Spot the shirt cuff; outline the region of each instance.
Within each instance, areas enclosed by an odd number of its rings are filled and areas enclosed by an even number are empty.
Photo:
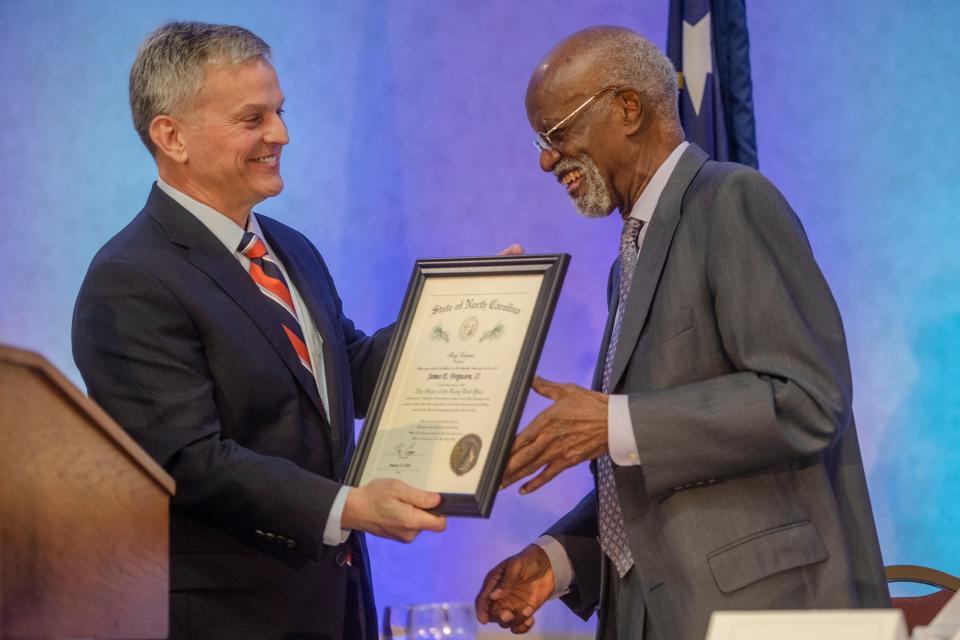
[[[341,528],[342,515],[344,510],[348,494],[352,487],[344,485],[339,490],[332,504],[324,530],[323,535],[323,543],[330,546],[335,546],[345,542],[352,530],[345,530]]]
[[[535,543],[545,551],[555,576],[556,584],[555,589],[549,599],[554,599],[569,593],[575,577],[573,567],[565,550],[562,546],[554,537],[547,535],[542,535]]]
[[[633,466],[641,464],[638,453],[635,434],[629,410],[628,395],[610,395],[608,397],[608,444],[610,456],[613,462],[619,466]]]

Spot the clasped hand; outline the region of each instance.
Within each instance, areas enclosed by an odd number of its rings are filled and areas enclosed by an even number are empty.
[[[498,623],[502,628],[508,628],[514,633],[525,633],[534,625],[534,612],[552,595],[556,588],[556,579],[545,552],[538,545],[530,545],[521,552],[501,562],[488,573],[476,598],[475,603],[478,621],[485,624],[491,621]]]
[[[531,388],[537,393],[554,401],[552,405],[540,413],[515,440],[500,488],[505,488],[543,468],[540,474],[522,486],[519,493],[525,494],[536,490],[551,480],[564,470],[608,452],[607,421],[607,395],[572,384],[560,384],[536,377]]]
[[[504,488],[543,469],[536,477],[522,486],[520,491],[525,494],[536,490],[558,475],[561,471],[608,452],[607,425],[607,395],[570,384],[560,384],[536,377],[532,386],[537,393],[555,402],[543,411],[516,437],[501,485]],[[482,623],[493,621],[515,633],[525,633],[533,626],[535,613],[556,589],[556,578],[545,551],[537,545],[530,545],[521,552],[501,562],[488,573],[475,600],[478,621]]]

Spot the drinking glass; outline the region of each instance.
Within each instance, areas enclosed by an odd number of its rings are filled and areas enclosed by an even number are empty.
[[[407,628],[410,612],[410,605],[393,605],[385,607],[382,623],[382,636],[383,640],[407,640]]]
[[[475,640],[477,633],[477,624],[472,603],[435,603],[431,604],[410,605],[408,613],[407,635],[406,640]]]

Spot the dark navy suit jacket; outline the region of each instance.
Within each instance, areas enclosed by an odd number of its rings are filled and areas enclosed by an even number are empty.
[[[354,447],[353,420],[364,413],[387,348],[388,330],[367,337],[345,317],[332,279],[317,249],[300,233],[268,217],[257,215],[266,239],[304,300],[321,335],[329,396],[329,415],[324,411],[314,380],[302,366],[282,330],[275,311],[234,256],[197,219],[155,186],[143,210],[96,254],[80,290],[73,322],[73,354],[90,394],[119,423],[177,480],[177,491],[171,506],[171,637],[341,637],[344,628],[366,628],[368,637],[376,636],[376,621],[363,537],[355,534],[349,543],[362,560],[349,567],[343,561],[346,546],[323,546],[322,533]],[[365,614],[361,620],[343,620],[348,598],[357,597]]]

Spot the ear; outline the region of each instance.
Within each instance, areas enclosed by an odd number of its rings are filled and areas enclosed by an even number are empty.
[[[185,163],[188,158],[184,128],[184,124],[170,115],[158,115],[151,122],[148,130],[151,139],[156,148],[156,153],[161,154],[176,163]]]
[[[640,96],[636,90],[629,88],[624,88],[619,91],[615,98],[618,108],[618,112],[628,135],[636,133],[640,129],[643,122],[644,111],[643,102]]]

